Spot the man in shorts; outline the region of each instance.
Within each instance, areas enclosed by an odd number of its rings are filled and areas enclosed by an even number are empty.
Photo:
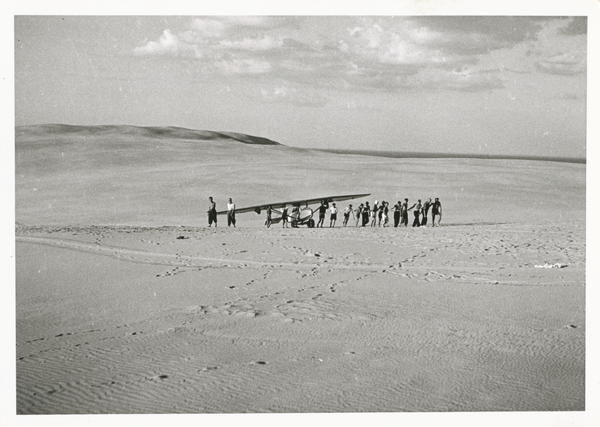
[[[344,215],[343,226],[346,227],[349,220],[351,214],[354,218],[354,214],[351,203],[347,208],[344,209]]]
[[[338,210],[335,203],[333,203],[331,208],[330,209],[330,228],[333,228],[337,219],[337,214]]]
[[[324,219],[325,221],[325,216],[328,206],[328,205],[324,200],[319,208],[319,220],[316,227],[323,227]]]

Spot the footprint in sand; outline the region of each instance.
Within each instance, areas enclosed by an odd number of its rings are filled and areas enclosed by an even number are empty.
[[[164,380],[168,378],[168,376],[163,374],[161,375],[156,375],[148,378],[148,379],[153,381]]]

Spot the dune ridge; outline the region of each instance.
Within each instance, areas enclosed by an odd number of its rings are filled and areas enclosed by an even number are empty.
[[[159,127],[146,127],[126,125],[88,125],[44,124],[42,125],[16,126],[16,133],[19,138],[53,136],[77,136],[81,137],[86,136],[121,136],[176,140],[200,140],[204,141],[221,140],[233,140],[247,144],[268,145],[281,145],[280,143],[261,137],[232,132],[222,132],[203,130],[195,130],[184,128],[171,126]]]

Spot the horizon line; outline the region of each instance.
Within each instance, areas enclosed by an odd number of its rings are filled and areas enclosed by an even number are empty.
[[[469,158],[489,160],[523,160],[546,161],[550,161],[568,163],[587,164],[587,157],[550,156],[528,155],[481,154],[429,152],[413,152],[407,151],[355,149],[317,148],[309,148],[312,150],[339,154],[364,155],[377,157],[400,158]]]

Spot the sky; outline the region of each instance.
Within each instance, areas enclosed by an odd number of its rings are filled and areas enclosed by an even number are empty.
[[[407,151],[418,152],[571,157],[586,157],[588,19],[584,16],[548,16],[542,7],[533,15],[417,15],[413,14],[259,15],[236,14],[222,15],[18,15],[14,16],[15,125],[58,123],[77,125],[175,126],[193,129],[238,132],[268,138],[292,147]]]

